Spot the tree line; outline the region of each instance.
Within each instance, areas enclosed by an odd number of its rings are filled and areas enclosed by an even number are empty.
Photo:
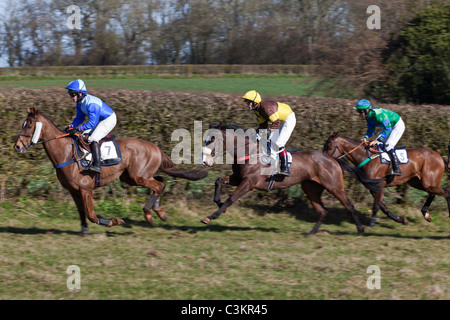
[[[390,57],[399,54],[398,46],[402,32],[420,12],[434,5],[441,13],[449,1],[417,0],[377,0],[379,28],[371,29],[367,21],[377,12],[367,12],[373,1],[347,0],[121,0],[31,0],[9,1],[0,15],[0,57],[8,66],[89,65],[208,64],[311,64],[323,66],[323,74],[345,76],[356,85],[363,86],[373,94],[390,99],[402,99],[402,96],[391,97],[389,90],[383,87],[395,72],[388,69],[387,64],[393,61]],[[436,29],[447,36],[439,49],[448,45],[448,21]]]

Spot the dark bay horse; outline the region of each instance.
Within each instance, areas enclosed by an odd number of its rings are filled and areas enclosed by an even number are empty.
[[[343,168],[354,175],[368,188],[374,191],[381,190],[378,181],[366,179],[362,172],[344,161],[337,160],[318,151],[294,152],[289,176],[277,176],[273,189],[283,189],[300,183],[304,192],[319,215],[319,219],[312,229],[308,234],[316,234],[327,213],[321,199],[322,194],[325,189],[340,201],[345,208],[351,213],[357,227],[358,234],[362,234],[364,229],[359,220],[353,205],[345,193],[344,187]],[[259,143],[247,136],[245,140],[246,149],[244,153],[248,156],[242,160],[238,159],[239,151],[234,156],[232,167],[233,175],[221,177],[216,180],[214,202],[218,205],[219,209],[211,215],[200,221],[208,225],[212,219],[216,219],[233,203],[247,193],[255,189],[267,190],[270,182],[270,175],[263,175],[261,171],[270,166],[258,161],[252,164],[250,158],[261,155],[251,153]],[[220,142],[211,134],[211,138],[207,138],[206,145],[203,152],[203,162],[205,166],[212,166],[219,155],[228,152],[226,140],[232,140],[231,144],[237,149],[237,135],[229,129],[237,129],[241,127],[233,125],[224,126],[220,125],[210,125],[210,131],[214,130],[224,140]],[[223,204],[220,199],[220,189],[222,184],[227,184],[238,187]]]
[[[424,217],[430,223],[432,219],[428,209],[436,195],[446,198],[450,214],[450,189],[441,187],[441,181],[446,170],[445,162],[440,154],[430,149],[421,147],[422,148],[412,148],[406,149],[409,157],[409,162],[404,164],[400,164],[402,175],[380,182],[383,187],[399,185],[406,183],[417,189],[428,192],[428,197],[421,210]],[[363,163],[363,161],[368,161],[362,168],[368,177],[374,179],[383,179],[389,171],[389,165],[382,164],[378,158],[369,161],[367,160],[375,155],[373,151],[357,141],[340,136],[336,133],[330,133],[330,134],[324,145],[323,152],[336,158],[345,157],[351,162],[356,165]],[[383,190],[379,191],[371,191],[374,201],[372,213],[371,226],[375,226],[376,222],[376,213],[380,209],[389,217],[393,220],[400,223],[408,223],[406,218],[400,217],[389,211],[384,200]],[[449,146],[449,155],[450,153],[450,144]]]
[[[44,148],[50,160],[54,166],[68,162],[72,163],[56,169],[57,177],[63,187],[69,191],[75,202],[79,213],[82,229],[82,235],[88,235],[87,217],[91,222],[109,227],[124,224],[123,219],[115,218],[110,220],[97,217],[94,211],[93,191],[96,186],[95,173],[89,172],[80,172],[80,167],[75,156],[75,144],[74,139],[65,134],[55,126],[49,118],[41,114],[34,106],[28,113],[27,117],[21,129],[14,147],[16,152],[23,155],[34,143],[43,143]],[[152,210],[164,221],[168,218],[160,206],[160,198],[165,186],[160,177],[153,176],[159,170],[171,176],[179,177],[191,180],[199,180],[207,176],[207,172],[197,170],[189,171],[181,171],[177,169],[169,157],[157,146],[151,142],[134,138],[117,139],[122,155],[122,161],[116,165],[103,167],[98,186],[105,186],[118,178],[122,181],[132,186],[141,186],[151,189],[153,193],[143,209],[145,219],[149,224],[153,224]],[[38,123],[40,128],[40,134],[35,132]],[[31,140],[37,135],[35,142]]]

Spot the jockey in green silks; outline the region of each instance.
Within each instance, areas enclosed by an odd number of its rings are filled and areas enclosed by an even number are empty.
[[[390,157],[392,166],[389,175],[400,175],[402,174],[399,168],[399,161],[395,152],[394,148],[403,134],[405,129],[405,124],[398,114],[390,110],[379,108],[372,108],[371,104],[368,100],[365,99],[358,101],[354,109],[356,109],[363,119],[367,120],[367,131],[363,139],[366,144],[368,139],[373,136],[376,127],[381,127],[382,129],[375,141],[370,142],[370,147],[378,144],[382,144],[381,149],[384,149]]]

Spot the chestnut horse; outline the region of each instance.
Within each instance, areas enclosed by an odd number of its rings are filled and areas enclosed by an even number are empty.
[[[157,146],[151,142],[134,138],[117,139],[121,152],[122,160],[119,164],[103,167],[99,184],[96,178],[97,174],[89,171],[80,171],[80,167],[75,155],[76,144],[74,139],[57,128],[48,117],[41,114],[34,106],[32,110],[28,109],[28,115],[21,129],[14,147],[16,152],[24,155],[30,147],[36,143],[42,143],[51,162],[56,168],[57,177],[63,187],[69,191],[76,204],[79,214],[83,236],[88,234],[88,227],[86,221],[86,217],[93,223],[109,227],[124,224],[123,219],[115,218],[110,220],[97,217],[94,211],[93,189],[99,186],[105,186],[118,178],[122,181],[132,186],[141,186],[151,189],[153,193],[143,209],[146,221],[151,225],[153,221],[152,208],[161,220],[165,221],[167,217],[160,207],[160,198],[165,186],[162,182],[162,178],[153,176],[159,170],[169,175],[192,180],[199,180],[207,176],[207,172],[195,170],[191,171],[181,171],[177,169],[169,157]],[[40,128],[36,129],[38,122]]]
[[[381,163],[379,159],[369,160],[376,157],[375,151],[359,142],[351,139],[340,136],[336,133],[330,133],[330,134],[324,145],[323,152],[338,159],[345,157],[356,166],[362,164],[362,168],[368,177],[374,179],[385,179],[381,183],[382,187],[399,185],[407,183],[413,187],[428,192],[428,197],[421,210],[424,217],[430,223],[432,219],[428,209],[436,195],[446,198],[450,214],[450,189],[441,187],[441,183],[445,170],[445,161],[440,154],[430,149],[422,147],[406,149],[409,157],[409,162],[404,164],[399,164],[403,175],[393,177],[391,176],[385,177],[389,169],[389,165]],[[381,209],[388,217],[397,222],[405,224],[408,223],[407,219],[399,216],[389,211],[384,201],[383,190],[379,191],[371,191],[374,201],[370,225],[375,227],[377,210]],[[449,145],[449,155],[450,153],[450,143]]]
[[[343,169],[347,170],[368,188],[374,191],[381,190],[378,181],[367,179],[362,172],[355,167],[341,160],[337,160],[318,151],[306,151],[292,154],[292,163],[289,176],[274,175],[275,183],[272,189],[283,189],[300,183],[304,192],[318,214],[320,218],[308,234],[316,234],[327,213],[321,199],[322,194],[325,189],[340,201],[345,208],[351,213],[357,227],[358,234],[362,234],[364,229],[359,220],[353,205],[345,193],[344,186]],[[251,161],[253,157],[261,158],[260,154],[251,153],[260,145],[255,140],[247,136],[240,140],[245,142],[245,155],[244,159],[237,158],[239,152],[235,153],[232,166],[233,174],[229,176],[221,177],[216,180],[214,202],[218,205],[219,209],[209,216],[200,221],[208,225],[212,219],[216,219],[233,203],[247,193],[255,189],[267,190],[271,181],[271,175],[262,174],[263,170],[270,166],[259,161]],[[244,129],[235,125],[224,126],[220,125],[210,125],[210,133],[203,151],[203,162],[205,166],[212,166],[218,156],[231,151],[233,147],[227,150],[227,138],[231,143],[235,150],[243,146],[236,146],[238,133],[237,129]],[[220,189],[222,184],[227,184],[238,187],[223,204],[220,199]],[[214,136],[219,136],[219,139]]]

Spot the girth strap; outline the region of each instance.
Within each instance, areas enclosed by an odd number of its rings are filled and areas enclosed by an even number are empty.
[[[56,169],[61,168],[76,162],[75,158],[70,160],[63,163],[52,166]]]

